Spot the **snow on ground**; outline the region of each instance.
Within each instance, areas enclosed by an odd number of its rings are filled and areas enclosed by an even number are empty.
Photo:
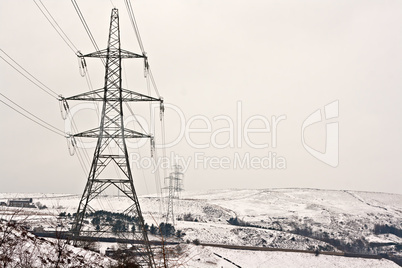
[[[399,237],[393,234],[382,234],[378,235],[370,235],[365,238],[371,243],[395,243],[402,244],[402,238]]]
[[[279,230],[293,230],[295,225],[299,227],[312,227],[313,231],[325,232],[334,238],[348,237],[353,238],[365,237],[371,235],[375,224],[386,224],[402,228],[402,195],[392,194],[349,191],[338,191],[311,189],[265,189],[261,190],[218,190],[183,194],[182,198],[215,205],[233,213],[239,218],[254,225]]]
[[[252,246],[261,247],[270,247],[305,250],[308,250],[310,246],[314,247],[319,245],[325,247],[329,244],[313,239],[308,239],[308,243],[305,237],[289,233],[272,230],[268,230],[249,227],[241,227],[212,223],[199,223],[195,224],[192,222],[178,222],[177,227],[186,233],[185,240],[192,241],[196,239],[203,243],[213,243],[227,245]],[[335,248],[333,251],[337,251]]]
[[[320,245],[325,248],[326,243],[290,233],[296,227],[311,227],[314,231],[327,233],[329,237],[349,241],[363,237],[369,242],[382,243],[402,243],[402,239],[393,235],[374,235],[373,230],[375,224],[388,224],[402,229],[402,195],[382,193],[309,189],[260,189],[258,190],[213,190],[198,192],[183,192],[180,200],[175,202],[176,226],[187,234],[182,238],[183,242],[197,239],[205,243],[229,244],[251,246],[260,246],[295,249],[306,249]],[[326,267],[395,267],[392,262],[385,261],[325,256],[321,255],[318,257],[297,253],[240,251],[224,249],[210,248],[195,247],[195,253],[188,267],[235,267],[212,253],[214,252],[230,259],[238,261],[242,267],[319,267],[322,263]],[[28,194],[0,193],[0,201],[6,202],[9,198],[33,198],[34,203],[38,202],[48,207],[42,210],[30,208],[19,209],[18,215],[13,215],[16,209],[0,206],[1,217],[6,218],[22,219],[31,223],[33,227],[41,225],[47,229],[54,229],[59,223],[57,217],[61,212],[75,213],[81,196],[69,194],[46,194],[34,193]],[[157,196],[148,195],[138,197],[145,220],[149,225],[153,224],[158,225],[164,218],[161,213],[166,205],[166,199],[163,203]],[[102,196],[90,205],[95,209],[122,212],[130,205],[130,200],[120,196]],[[230,225],[227,220],[236,217],[259,228]],[[191,215],[191,221],[184,221],[185,214]],[[195,256],[204,256],[199,263]],[[247,264],[249,261],[257,266]],[[158,239],[150,235],[150,239]]]
[[[223,259],[225,258],[242,267],[265,268],[271,267],[280,268],[290,268],[294,267],[301,268],[321,268],[368,268],[397,268],[399,266],[393,262],[385,259],[378,260],[357,258],[351,258],[339,256],[334,256],[320,255],[316,256],[312,254],[298,253],[276,252],[249,251],[225,249],[221,248],[201,247],[192,248],[189,253],[194,257],[185,264],[186,267],[208,268],[217,267],[231,268],[236,266],[229,262]],[[222,258],[218,257],[214,254],[219,254]]]
[[[74,247],[68,244],[63,240],[54,240],[50,241],[45,239],[39,238],[21,228],[17,225],[9,224],[4,221],[0,221],[0,264],[5,267],[91,267],[102,268],[110,267],[111,264],[115,264],[115,261],[108,258],[97,253]]]
[[[194,193],[188,192],[183,194],[183,198],[187,198],[205,200],[209,203],[215,204],[233,211],[240,216],[249,217],[257,216],[261,217],[266,216],[271,217],[292,216],[296,214],[300,217],[321,217],[326,218],[326,215],[322,215],[322,208],[326,208],[336,213],[340,214],[344,213],[358,215],[365,215],[369,213],[395,213],[402,216],[402,195],[382,193],[356,192],[348,191],[338,191],[311,189],[265,189],[263,190],[229,190],[215,191],[200,193]]]

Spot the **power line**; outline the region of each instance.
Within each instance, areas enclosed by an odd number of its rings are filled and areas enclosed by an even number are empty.
[[[2,58],[5,62],[22,75],[27,79],[38,87],[46,93],[53,97],[53,98],[58,99],[58,94],[54,91],[45,85],[19,64],[4,51],[1,48],[0,51],[3,53],[13,62],[26,73],[27,74],[25,74],[11,63],[3,57],[0,54],[0,58]]]
[[[146,81],[148,94],[151,95],[151,90],[150,81],[159,99],[160,95],[155,81],[152,72],[150,68],[144,47],[138,27],[130,0],[125,0],[125,4],[128,12],[131,23],[141,50],[144,57],[145,63],[144,61],[145,67]],[[158,168],[154,160],[154,168],[156,169],[155,176],[155,183],[156,191],[160,194],[160,198],[159,211],[162,216],[162,208],[164,207],[162,195],[162,191],[160,179],[160,175],[159,166]],[[163,156],[165,159],[166,153],[164,144],[165,142],[164,124],[162,120],[162,130]],[[149,104],[150,114],[150,120],[152,125],[152,119],[151,104]],[[155,157],[154,159],[158,159],[157,150],[154,151]],[[166,174],[166,169],[164,169],[164,174]],[[130,112],[132,112],[130,108]],[[140,123],[141,129],[142,127]]]
[[[51,125],[35,115],[25,109],[4,95],[5,94],[0,93],[0,95],[31,116],[35,118],[41,122],[37,121],[8,104],[1,100],[0,101],[7,106],[22,115],[28,119],[45,128],[55,133],[64,137],[67,137],[65,133],[61,130]],[[54,91],[45,85],[25,69],[13,59],[5,52],[1,49],[0,49],[7,57],[30,76],[31,78],[16,68],[15,66],[0,55],[1,58],[13,68],[17,71],[27,79],[45,92],[54,98],[58,100],[58,94]],[[85,162],[79,150],[77,149],[78,152],[77,155],[81,167],[85,173],[87,173],[86,169]],[[72,121],[76,130],[77,130],[74,120]],[[87,159],[89,157],[86,155]]]
[[[159,99],[160,97],[159,91],[158,89],[155,81],[151,70],[149,66],[148,71],[149,75],[151,79],[151,81],[153,85],[153,87]]]
[[[82,23],[87,33],[90,38],[92,43],[97,51],[99,48],[88,26],[82,13],[81,12],[79,7],[75,0],[73,0],[71,1]]]
[[[42,9],[36,2],[35,0],[34,1],[35,3],[45,17],[63,40],[70,48],[76,55],[80,55],[80,53],[77,48],[71,40],[58,24],[54,18],[46,7],[41,0],[39,0],[39,1],[43,7],[43,9],[47,12],[48,16],[45,13]],[[89,157],[85,149],[82,154],[79,148],[76,148],[77,153],[77,157],[79,161],[81,167],[85,174],[86,172],[87,174],[87,165],[86,165],[89,161]],[[81,16],[84,22],[84,27],[88,28],[89,29],[77,5],[76,9],[81,19]],[[89,86],[91,83],[89,76],[89,72],[88,74],[86,70],[85,72],[86,76],[86,80]],[[78,133],[78,129],[73,118],[71,118],[72,120],[73,128]],[[96,48],[98,46],[97,45],[90,32],[90,30],[89,33],[92,42],[93,39],[93,43]],[[88,162],[85,162],[86,159]],[[85,157],[82,156],[84,155]]]
[[[82,169],[85,175],[89,174],[88,173],[88,168],[85,161],[84,162],[84,158],[81,153],[79,149],[77,147],[77,157],[80,163]],[[85,150],[82,151],[86,152]]]
[[[37,124],[54,133],[61,136],[66,137],[68,136],[61,130],[48,123],[37,116],[28,111],[4,95],[4,94],[0,93],[0,95],[16,106],[28,114],[25,114],[18,110],[13,107],[2,100],[0,98],[0,102],[12,109],[23,116]],[[87,168],[84,160],[78,148],[77,151],[77,157],[79,161],[81,167],[85,174],[87,173]],[[37,119],[37,120],[34,119],[30,117],[31,116]],[[26,115],[29,114],[30,116]],[[39,120],[40,122],[36,121]]]
[[[65,137],[66,137],[65,133],[61,130],[55,127],[48,123],[43,120],[25,109],[7,97],[1,93],[0,94],[2,96],[10,102],[28,114],[25,114],[14,107],[13,107],[2,100],[0,98],[0,102],[1,102],[18,113],[37,124],[53,132],[58,135]],[[38,120],[33,119],[32,117],[36,118]],[[30,116],[26,115],[29,114]],[[40,122],[36,121],[39,120]]]
[[[51,25],[56,31],[63,40],[69,47],[73,52],[73,53],[77,54],[78,49],[76,47],[63,30],[58,24],[54,18],[46,7],[41,0],[39,0],[40,3],[43,7],[43,9],[39,6],[37,2],[34,0],[34,2],[38,8],[48,21]],[[46,14],[45,12],[46,10]]]
[[[145,55],[145,52],[141,37],[139,31],[135,18],[131,3],[131,1],[129,0],[125,0],[125,4],[128,12],[131,23],[135,33],[140,47],[143,54]]]
[[[87,24],[83,15],[78,5],[75,0],[71,0],[72,3],[84,27],[84,28],[88,35],[96,51],[98,51],[100,50],[89,28],[88,24]],[[104,65],[107,63],[105,61],[102,57],[101,59]]]
[[[138,27],[130,0],[125,0],[125,3],[128,14],[134,31],[141,50],[145,58],[146,63],[145,64],[146,71],[147,71],[149,75],[154,89],[158,97],[160,97],[160,95],[155,81],[149,66],[148,61],[142,40],[139,29]]]
[[[126,103],[125,102],[126,106],[130,112],[131,114],[139,125],[144,132],[144,134],[147,134],[148,132],[142,125],[133,111],[127,102]]]

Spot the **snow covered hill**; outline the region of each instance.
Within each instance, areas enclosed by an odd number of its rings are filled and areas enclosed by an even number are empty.
[[[244,251],[196,246],[190,243],[196,240],[203,243],[305,250],[315,250],[337,252],[346,251],[373,254],[386,253],[401,256],[402,237],[394,234],[373,232],[376,226],[391,226],[397,230],[402,230],[402,195],[383,193],[310,189],[274,189],[240,190],[232,189],[230,190],[214,190],[198,192],[184,192],[180,200],[175,201],[176,230],[181,230],[186,234],[181,238],[174,241],[181,241],[187,259],[188,267],[236,267],[224,260],[225,256],[242,267],[268,267],[264,265],[272,261],[272,267],[398,267],[391,261],[340,257],[297,253]],[[57,215],[63,212],[73,214],[76,210],[80,196],[64,194],[9,194],[0,194],[0,201],[18,197],[28,197],[48,208],[40,210],[31,208],[22,209],[17,216],[13,215],[13,208],[3,207],[3,218],[17,217],[27,219],[32,227],[39,226],[52,231],[58,223]],[[145,221],[150,225],[157,224],[163,220],[163,209],[166,205],[164,200],[155,195],[147,195],[139,198]],[[92,204],[93,209],[121,212],[129,206],[129,199],[115,196],[102,196]],[[90,223],[84,228],[94,228]],[[151,235],[149,239],[158,239]]]
[[[28,232],[12,221],[10,222],[0,221],[0,265],[3,267],[87,267],[106,268],[117,262],[99,254],[69,245],[65,240],[55,240],[51,241],[41,238],[39,238]]]
[[[382,193],[356,192],[350,191],[335,191],[312,189],[268,189],[264,190],[222,190],[199,193],[187,193],[182,197],[190,203],[195,199],[198,203],[219,206],[225,213],[234,215],[252,225],[282,231],[292,231],[296,229],[311,229],[311,232],[318,232],[335,239],[345,239],[350,242],[362,237],[371,240],[384,238],[380,236],[375,236],[373,232],[375,224],[381,224],[402,228],[402,195]],[[199,212],[194,216],[209,220],[208,213]],[[386,239],[402,244],[402,239],[391,236]]]
[[[244,250],[232,250],[220,248],[215,248],[205,247],[201,248],[193,249],[191,253],[195,257],[186,263],[187,267],[208,268],[217,267],[234,268],[236,264],[240,267],[265,268],[269,267],[282,268],[369,268],[397,268],[399,266],[391,261],[385,259],[377,260],[357,258],[349,258],[337,256],[328,256],[322,255],[316,256],[311,254],[280,252],[242,251]]]

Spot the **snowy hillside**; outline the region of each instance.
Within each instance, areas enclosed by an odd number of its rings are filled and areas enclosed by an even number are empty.
[[[117,262],[99,254],[69,245],[65,240],[57,240],[51,241],[36,237],[19,226],[9,222],[1,221],[0,224],[0,262],[2,267],[88,267],[105,268]]]
[[[233,215],[251,224],[275,230],[291,231],[297,228],[310,228],[314,231],[326,233],[329,237],[347,239],[355,239],[361,237],[373,237],[374,224],[385,224],[402,228],[402,196],[394,194],[344,191],[334,191],[311,189],[268,189],[266,190],[231,190],[213,191],[202,193],[187,193],[182,197],[191,202],[196,199],[198,203],[218,206],[224,211]],[[395,242],[402,243],[402,238],[388,238],[396,240]],[[207,217],[206,213],[198,213],[199,217]],[[382,239],[380,235],[377,239]]]
[[[266,268],[266,267],[285,268],[309,268],[313,267],[324,268],[396,268],[399,266],[391,261],[385,259],[377,260],[357,258],[348,258],[336,256],[327,256],[323,255],[315,256],[310,254],[279,252],[265,252],[255,251],[231,250],[220,248],[203,247],[203,248],[192,249],[192,253],[195,257],[192,260],[187,262],[187,267],[207,268],[218,267],[225,267],[229,268],[236,267],[235,264],[241,267]]]
[[[393,194],[349,191],[338,191],[311,189],[262,189],[258,190],[217,190],[198,192],[184,192],[180,200],[175,201],[175,228],[185,233],[180,239],[172,237],[173,241],[181,242],[185,257],[180,263],[193,267],[233,267],[224,257],[243,267],[267,267],[264,265],[271,262],[273,267],[398,267],[394,262],[387,260],[366,259],[298,253],[240,250],[192,245],[193,240],[202,243],[297,250],[318,250],[322,252],[348,252],[368,254],[391,254],[395,256],[401,256],[402,237],[391,233],[377,233],[373,230],[379,226],[393,227],[397,230],[402,229],[402,195]],[[24,208],[16,215],[11,207],[3,207],[2,218],[22,218],[30,222],[32,228],[40,225],[46,230],[53,230],[59,223],[57,216],[61,213],[75,213],[80,196],[64,194],[10,194],[0,194],[0,201],[6,202],[9,198],[24,197],[33,198],[33,202],[48,207],[41,210],[30,208]],[[161,222],[163,218],[163,209],[166,205],[164,200],[156,196],[149,195],[139,197],[145,220],[149,225]],[[102,196],[92,204],[93,209],[121,212],[130,205],[128,198],[113,196]],[[89,222],[85,228],[94,228]],[[152,241],[160,238],[150,235]],[[67,217],[67,222],[73,218]]]

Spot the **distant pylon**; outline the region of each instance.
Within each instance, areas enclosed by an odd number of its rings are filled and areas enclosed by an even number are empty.
[[[180,165],[174,165],[174,171],[170,173],[168,177],[165,178],[165,185],[168,185],[164,188],[168,191],[168,205],[165,223],[169,223],[171,222],[173,226],[175,224],[174,209],[174,200],[180,199],[180,193],[183,189],[183,178],[184,174],[181,172],[182,168]]]
[[[137,248],[142,263],[150,267],[155,267],[155,264],[149,242],[147,232],[134,185],[126,142],[126,138],[149,138],[153,146],[153,136],[129,129],[124,127],[123,102],[144,102],[155,101],[160,102],[162,110],[163,100],[141,94],[122,88],[122,68],[121,63],[122,59],[135,58],[142,58],[146,60],[146,56],[127,51],[120,48],[120,35],[118,11],[115,7],[112,11],[107,49],[80,56],[81,57],[106,58],[104,87],[88,92],[67,98],[64,100],[102,101],[102,109],[100,126],[96,128],[73,135],[75,137],[82,137],[97,138],[97,142],[85,189],[81,198],[72,229],[73,235],[78,238],[83,231],[83,222],[86,211],[93,211],[90,202],[110,186],[114,186],[133,202],[124,212],[134,217],[133,239],[145,245]],[[117,179],[106,175],[109,166],[115,166],[120,174]]]

